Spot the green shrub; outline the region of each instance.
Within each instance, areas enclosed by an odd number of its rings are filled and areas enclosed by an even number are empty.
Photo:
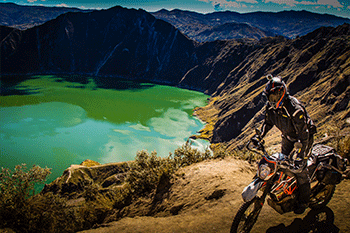
[[[27,225],[30,223],[30,211],[31,213],[30,197],[34,195],[35,184],[44,182],[49,174],[51,173],[49,168],[42,168],[38,166],[34,165],[31,169],[28,170],[25,164],[17,165],[13,171],[7,168],[2,168],[0,175],[0,228],[4,228],[8,227],[17,229]]]
[[[201,152],[195,148],[193,148],[191,144],[188,140],[183,146],[175,150],[173,158],[170,153],[170,159],[174,160],[174,169],[176,169],[196,163],[212,158],[212,156],[210,150],[206,149],[205,152]]]
[[[169,176],[173,173],[175,168],[174,163],[171,159],[158,157],[156,152],[152,152],[150,156],[147,151],[139,151],[136,156],[135,161],[131,164],[131,168],[126,178],[126,182],[128,183],[127,188],[131,189],[130,193],[137,194],[141,194],[148,193],[156,187],[158,183],[161,176],[164,175]]]
[[[202,152],[192,147],[191,143],[188,140],[183,146],[175,150],[174,155],[170,153],[168,157],[164,158],[158,157],[156,151],[150,154],[146,151],[140,151],[138,152],[134,162],[130,164],[130,170],[126,178],[126,183],[123,188],[118,191],[117,200],[114,207],[119,209],[130,203],[132,196],[137,195],[146,195],[156,188],[162,178],[170,180],[171,176],[180,168],[208,159],[213,158],[209,149],[204,152]]]
[[[86,198],[87,202],[79,206],[71,206],[67,205],[67,199],[51,193],[34,195],[34,188],[35,184],[44,182],[46,178],[50,173],[50,169],[37,166],[33,166],[29,171],[24,164],[15,167],[14,172],[6,168],[2,168],[0,175],[0,229],[11,229],[17,232],[55,232],[59,233],[64,232],[75,232],[80,230],[89,229],[95,224],[101,223],[110,209],[98,201],[94,202],[98,187],[91,185],[87,185],[85,193],[82,195]]]

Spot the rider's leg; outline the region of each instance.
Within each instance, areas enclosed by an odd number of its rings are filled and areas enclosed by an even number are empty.
[[[294,142],[293,142],[289,140],[288,140],[286,136],[282,135],[281,152],[283,154],[287,156],[289,156],[289,155],[293,149],[294,147]]]
[[[307,161],[305,158],[309,157],[313,143],[313,137],[312,135],[309,139],[308,145],[306,147],[305,154],[304,152],[301,156],[305,157],[300,159],[304,160],[302,161],[304,162],[298,166],[304,166],[303,172],[296,174],[299,190],[299,197],[298,202],[299,200],[299,205],[295,211],[293,211],[297,214],[300,214],[304,212],[306,207],[307,207],[309,202],[311,191],[309,174],[308,169],[306,165]]]

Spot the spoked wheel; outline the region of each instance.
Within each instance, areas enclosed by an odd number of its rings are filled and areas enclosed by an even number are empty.
[[[238,211],[233,221],[230,232],[233,233],[246,233],[250,232],[253,227],[253,226],[257,220],[259,214],[262,208],[263,203],[261,203],[260,199],[256,197],[254,199],[250,201],[243,204]]]
[[[327,185],[323,186],[319,192],[314,196],[313,195],[310,199],[310,205],[309,205],[311,209],[316,210],[324,208],[329,202],[331,199],[334,193],[335,189],[335,185],[329,184]]]

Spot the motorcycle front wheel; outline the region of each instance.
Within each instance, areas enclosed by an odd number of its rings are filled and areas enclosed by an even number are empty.
[[[262,208],[263,203],[261,202],[259,198],[255,197],[254,199],[248,202],[246,202],[241,206],[236,215],[233,221],[231,228],[230,233],[246,233],[250,232],[257,219]]]

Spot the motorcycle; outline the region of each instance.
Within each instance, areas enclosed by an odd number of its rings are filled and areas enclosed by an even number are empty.
[[[269,206],[279,213],[282,214],[293,211],[298,204],[298,184],[294,174],[303,170],[301,169],[296,169],[293,163],[293,158],[301,147],[301,143],[295,143],[294,148],[289,156],[280,153],[276,153],[269,155],[264,146],[264,141],[260,140],[253,143],[251,139],[247,145],[247,149],[255,153],[262,155],[262,158],[258,164],[258,169],[253,181],[243,190],[242,195],[244,202],[239,209],[233,221],[230,233],[243,232],[250,232],[257,220],[266,198]],[[325,207],[331,199],[334,193],[336,185],[340,183],[345,177],[345,172],[348,161],[337,154],[333,148],[322,144],[318,144],[313,146],[311,155],[307,162],[307,166],[309,174],[311,190],[309,206],[312,210],[319,210]],[[259,130],[256,130],[258,136],[260,136]]]

